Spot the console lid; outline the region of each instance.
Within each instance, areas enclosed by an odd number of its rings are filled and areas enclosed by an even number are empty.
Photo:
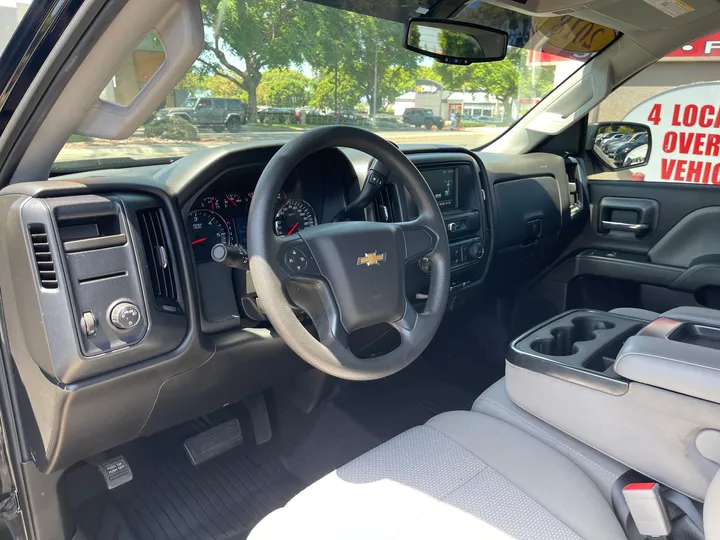
[[[720,312],[702,308],[684,307],[666,312],[664,316],[652,322],[635,336],[628,339],[618,355],[614,368],[617,373],[627,379],[720,404]]]

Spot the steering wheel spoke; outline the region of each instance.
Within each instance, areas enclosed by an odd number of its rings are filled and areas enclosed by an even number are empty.
[[[310,317],[317,332],[320,342],[332,350],[339,346],[344,349],[348,349],[348,333],[342,324],[339,309],[329,286],[324,280],[317,278],[295,277],[287,280],[285,287],[286,293],[295,306],[301,309]]]
[[[405,263],[416,261],[434,251],[438,243],[438,236],[430,227],[424,218],[420,217],[412,221],[398,223],[397,226],[402,230],[405,243]]]
[[[391,326],[401,334],[401,338],[405,338],[407,334],[414,331],[419,322],[421,316],[410,302],[406,298],[405,303],[405,308],[403,316],[396,321],[390,323]]]

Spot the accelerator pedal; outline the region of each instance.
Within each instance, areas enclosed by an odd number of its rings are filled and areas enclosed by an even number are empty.
[[[245,402],[249,410],[256,444],[261,445],[269,441],[272,437],[272,431],[265,395],[261,392],[246,398]]]
[[[192,464],[196,466],[216,457],[233,448],[242,444],[243,438],[239,420],[233,419],[211,428],[186,440],[183,446]]]

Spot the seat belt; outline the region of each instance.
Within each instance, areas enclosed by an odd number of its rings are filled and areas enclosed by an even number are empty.
[[[704,531],[704,525],[702,515],[690,498],[678,492],[668,488],[662,491],[662,498],[666,501],[676,506],[695,525],[700,532]]]
[[[670,540],[678,539],[689,540],[701,540],[705,538],[703,517],[693,501],[685,495],[666,487],[661,488],[653,481],[633,471],[629,471],[619,477],[613,486],[611,492],[611,500],[615,514],[629,540],[642,540],[651,537],[640,532],[635,520],[639,519],[643,520],[650,516],[651,520],[658,519],[658,514],[665,514],[664,520],[669,518],[670,531],[666,538]],[[720,472],[716,478],[718,482],[718,496],[720,493]],[[720,534],[716,539],[708,535],[707,540],[720,540]],[[651,492],[641,488],[656,486]],[[648,523],[644,523],[642,529],[647,530]],[[631,485],[640,489],[634,492]],[[625,491],[629,486],[631,491]],[[628,506],[629,501],[634,503]]]

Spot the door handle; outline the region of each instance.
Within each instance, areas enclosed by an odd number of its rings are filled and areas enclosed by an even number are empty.
[[[660,207],[657,201],[649,199],[614,197],[603,197],[599,202],[597,209],[598,214],[597,221],[598,232],[602,234],[610,234],[615,233],[620,237],[624,233],[629,233],[638,238],[648,235],[657,227]]]
[[[608,221],[603,220],[601,223],[603,230],[610,231],[619,231],[636,233],[643,233],[647,232],[651,227],[647,224],[643,223],[633,224],[620,222]]]

